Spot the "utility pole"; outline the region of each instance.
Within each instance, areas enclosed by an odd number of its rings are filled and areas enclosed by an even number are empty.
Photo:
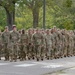
[[[45,29],[46,28],[45,23],[46,25],[46,19],[45,21],[46,17],[46,0],[43,0],[43,28]]]

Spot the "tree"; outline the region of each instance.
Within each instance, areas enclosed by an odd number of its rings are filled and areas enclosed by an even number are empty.
[[[42,3],[43,0],[5,0],[7,1],[3,0],[0,0],[0,6],[4,7],[6,12],[7,18],[7,26],[8,24],[10,31],[12,28],[12,26],[15,22],[15,3],[20,4],[21,4],[21,6],[25,5],[32,11],[33,17],[33,26],[34,28],[38,26],[39,13],[39,9],[42,5],[43,1]]]
[[[18,21],[16,22],[21,21],[20,24],[20,27],[23,27],[21,25],[22,25],[26,24],[25,28],[26,27],[32,27],[30,26],[32,23],[32,19],[33,21],[33,26],[34,28],[39,27],[37,26],[42,25],[42,21],[43,9],[42,11],[43,7],[42,9],[43,4],[43,0],[0,0],[0,6],[1,6],[5,9],[7,17],[7,24],[9,27],[11,31],[12,27],[12,26],[15,22],[15,17],[16,15],[17,20]],[[47,27],[51,28],[53,25],[57,25],[57,27],[61,27],[61,24],[63,28],[64,27],[63,24],[64,24],[63,21],[64,23],[63,19],[66,20],[66,16],[70,15],[71,13],[73,17],[73,13],[75,16],[74,11],[75,7],[72,7],[72,4],[75,2],[71,2],[75,0],[46,0],[46,20],[47,22],[46,23]],[[21,12],[23,12],[20,14],[22,14],[23,17],[19,17],[18,19],[17,14],[15,15],[15,8],[16,6],[18,10],[20,6],[22,10],[23,8],[24,11],[16,12],[19,14]],[[23,15],[22,13],[23,13],[27,13],[25,14],[29,16],[27,17],[26,18],[25,20]],[[75,18],[70,16],[70,19],[74,19]],[[28,25],[27,24],[27,22],[29,22]],[[29,9],[28,11],[26,10]],[[66,15],[65,17],[63,16]],[[71,22],[74,23],[75,23],[75,22]],[[19,24],[18,22],[17,24]],[[23,21],[25,22],[22,22]],[[40,26],[41,27],[43,26]]]
[[[32,15],[33,21],[33,26],[34,28],[38,27],[39,17],[39,11],[43,4],[43,0],[24,0],[19,3],[22,4],[24,3],[31,11],[33,16]]]
[[[16,6],[15,13],[15,22],[17,26],[18,29],[22,29],[23,28],[27,29],[32,27],[33,22],[32,17],[32,13],[27,7],[26,5],[24,8]],[[19,13],[18,14],[18,12],[19,12]]]
[[[10,31],[12,28],[12,26],[15,22],[15,3],[18,1],[16,0],[0,0],[0,6],[4,7],[4,8],[6,12],[7,18],[7,26],[8,24]]]
[[[3,30],[6,24],[6,17],[5,13],[6,15],[4,8],[2,6],[0,9],[0,30],[4,31]]]

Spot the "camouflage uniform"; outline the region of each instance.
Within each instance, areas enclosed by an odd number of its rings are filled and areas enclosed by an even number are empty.
[[[58,40],[57,43],[58,41],[57,50],[57,58],[60,58],[62,54],[63,50],[62,52],[62,36],[59,30],[58,33],[57,38],[58,36]]]
[[[4,54],[5,60],[9,60],[9,54],[10,48],[9,50],[10,38],[10,32],[8,31],[6,32],[5,30],[2,35],[3,45]]]
[[[19,30],[18,33],[19,33],[19,37],[18,48],[18,59],[20,59],[20,46],[21,48],[20,44],[21,32],[21,30]]]
[[[55,34],[55,38],[56,44],[55,43],[56,49],[55,54],[55,58],[59,58],[60,51],[60,47],[61,48],[59,44],[60,44],[61,38],[60,40],[61,36],[60,38],[60,33],[56,30]]]
[[[58,37],[56,32],[53,32],[54,42],[53,41],[54,45],[54,58],[57,58],[58,48]]]
[[[52,58],[53,50],[52,49],[53,43],[52,45],[53,41],[52,43],[53,38],[51,32],[50,34],[48,29],[47,31],[48,33],[46,35],[46,49],[47,53],[46,51],[47,55],[47,59]]]
[[[44,30],[43,31],[42,29],[41,34],[43,38],[42,37],[43,46],[41,46],[41,59],[42,61],[45,57],[46,53],[46,34]]]
[[[73,52],[74,57],[75,55],[75,33],[73,31],[73,39],[74,43]]]
[[[63,41],[63,46],[62,44],[63,48],[63,56],[66,57],[67,55],[67,44],[68,46],[67,41],[67,36],[66,38],[67,35],[65,31],[66,30],[62,30],[63,39],[62,43]]]
[[[28,31],[28,59],[32,58],[33,60],[34,58],[34,52],[35,54],[34,50],[34,46],[32,44],[32,33],[30,28]]]
[[[66,56],[65,55],[65,50],[66,44],[66,40],[65,36],[63,32],[61,32],[62,36],[62,45],[61,43],[62,47],[62,57]]]
[[[1,61],[2,49],[2,34],[0,30],[0,59]]]
[[[41,33],[36,33],[38,32],[34,33],[32,39],[33,39],[33,43],[35,48],[35,56],[37,59],[38,62],[41,55],[41,48],[43,45],[43,40],[42,42],[43,36],[42,37]],[[35,30],[40,31],[38,29]]]
[[[19,37],[19,33],[17,31],[13,31],[10,33],[11,45],[11,49],[10,54],[11,60],[10,61],[16,60],[15,61],[17,60],[18,52],[19,51],[18,48]]]
[[[70,40],[69,35],[67,31],[65,35],[66,39],[66,56],[69,56],[69,51],[70,45],[70,41],[69,38]]]
[[[22,33],[20,39],[20,46],[21,44],[20,49],[20,60],[22,60],[26,59],[26,57],[28,53],[27,46],[28,48],[28,36],[25,32],[25,30],[22,30]]]
[[[68,55],[71,56],[73,55],[73,50],[74,46],[73,35],[71,31],[69,34],[69,43],[68,41],[69,45],[68,52],[69,50]]]

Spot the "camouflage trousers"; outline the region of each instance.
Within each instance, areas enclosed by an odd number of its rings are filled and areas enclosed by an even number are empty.
[[[2,44],[0,44],[0,59],[1,61],[2,51]]]
[[[61,44],[57,46],[57,49],[56,56],[59,58],[63,56],[63,46]]]
[[[38,60],[39,58],[43,59],[45,55],[45,48],[41,46],[37,45],[35,45],[35,56]]]
[[[70,44],[68,47],[68,52],[67,52],[69,56],[72,56],[73,54],[73,46]]]
[[[68,52],[68,46],[64,46],[63,52],[65,57],[67,56]]]
[[[73,55],[75,55],[75,42],[74,44],[73,51]]]
[[[9,60],[9,44],[8,43],[4,43],[3,47],[5,60]]]
[[[51,45],[47,45],[46,51],[47,57],[47,59],[49,59],[53,57],[53,53],[52,44]]]
[[[20,48],[19,54],[20,60],[26,60],[27,54],[28,54],[27,45],[26,44],[22,44],[21,43]]]
[[[11,61],[14,60],[16,61],[17,60],[18,52],[19,50],[17,49],[19,49],[17,44],[11,43],[11,47],[10,54],[10,59]]]
[[[27,47],[28,51],[28,58],[31,59],[31,58],[34,59],[35,55],[34,48],[35,47],[30,44],[32,43],[29,43]]]

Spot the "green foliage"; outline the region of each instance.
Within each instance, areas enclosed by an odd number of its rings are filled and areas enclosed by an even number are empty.
[[[16,19],[15,17],[16,21],[16,24],[18,28],[19,29],[26,28],[27,29],[32,27],[32,12],[31,14],[30,10],[26,9],[28,8],[26,6],[25,9],[23,9],[20,7],[21,8],[16,7]],[[18,14],[18,12],[19,12],[19,13]]]
[[[75,12],[74,14],[75,10],[74,11],[75,7],[75,5],[74,7],[75,2],[72,1],[74,0],[46,0],[46,28],[51,28],[56,25],[58,27],[62,29],[62,28],[66,28],[67,30],[70,29],[75,29]],[[39,7],[39,27],[42,28],[43,26],[42,27],[43,21],[43,0],[8,0],[4,0],[2,3],[2,6],[6,6],[4,5],[8,3],[7,2],[11,4],[7,4],[11,6],[8,7],[8,10],[10,10],[10,12],[15,9],[13,7],[12,1],[14,2],[15,1],[16,5],[15,10],[15,18],[16,24],[18,29],[26,28],[27,29],[33,27],[33,19],[32,10],[34,9],[38,9]],[[1,6],[0,8],[0,12],[1,10],[0,15],[0,29],[4,30],[3,29],[6,24],[6,15],[5,11]]]
[[[0,8],[0,29],[3,30],[5,25],[6,25],[6,15],[5,11],[1,6]]]
[[[72,0],[66,0],[66,5],[67,7],[71,7],[72,3]]]
[[[0,0],[0,6],[1,6],[8,9],[9,13],[10,12],[14,11],[15,7],[14,9],[14,5],[17,0]]]

